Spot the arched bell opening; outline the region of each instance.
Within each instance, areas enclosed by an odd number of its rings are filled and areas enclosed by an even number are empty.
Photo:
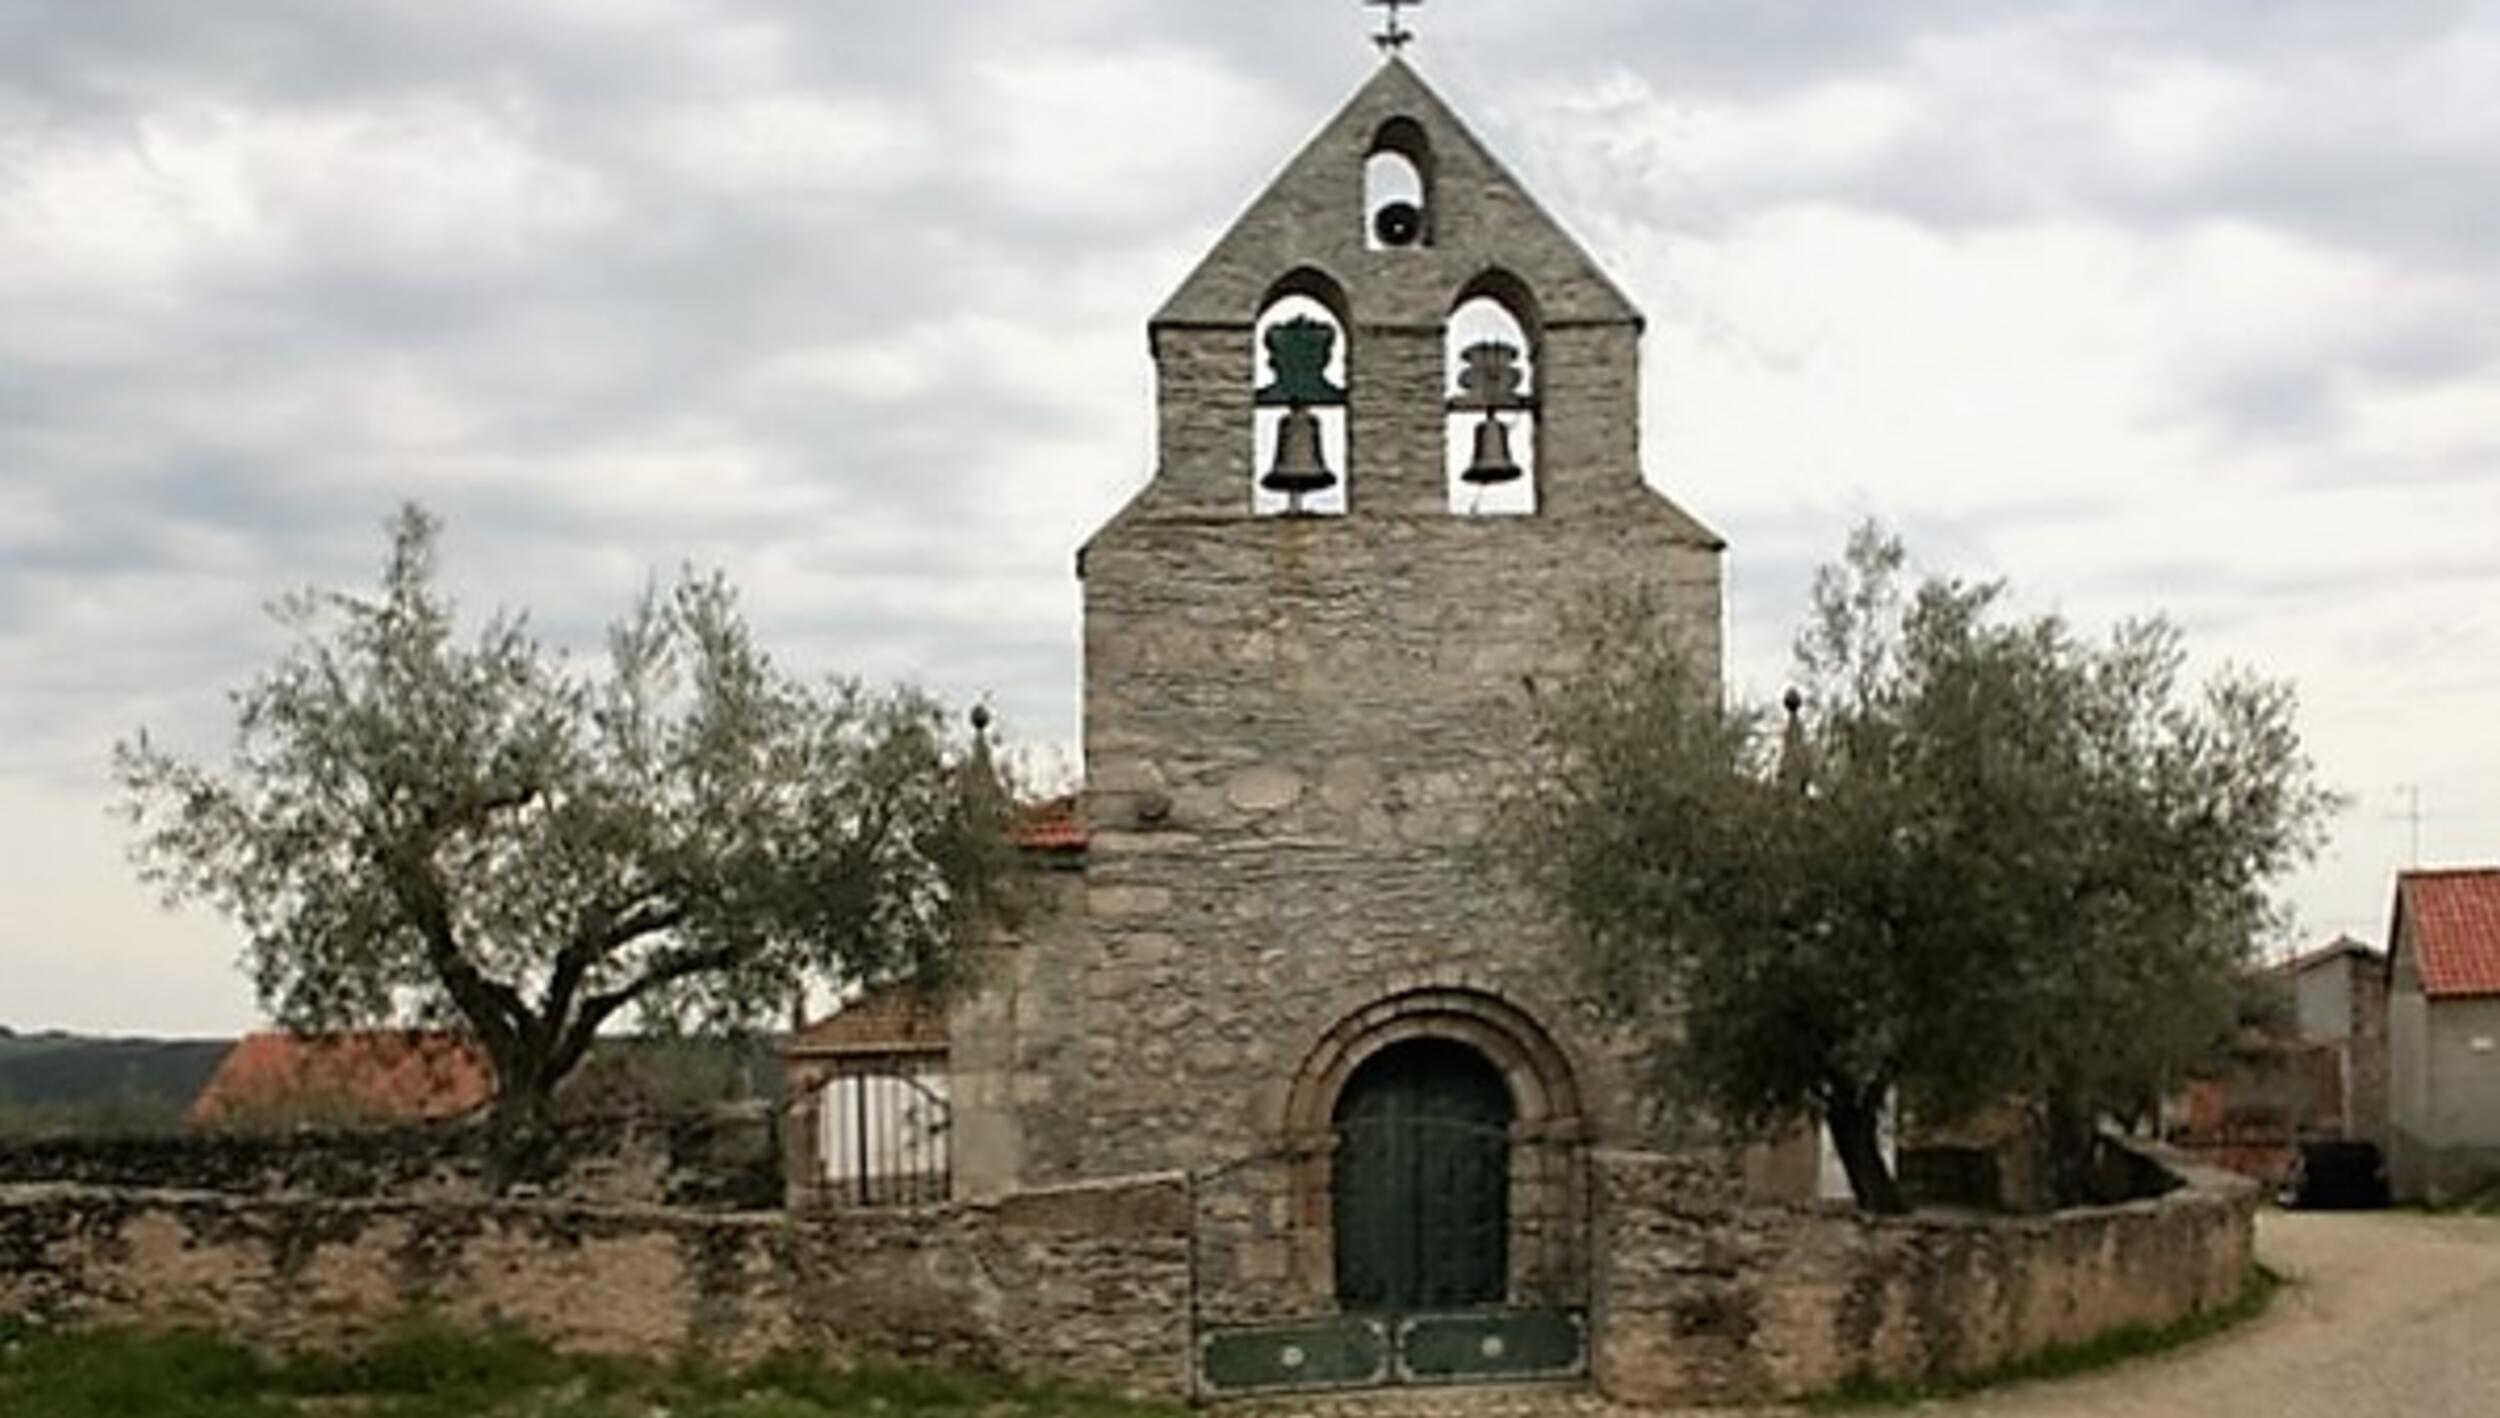
[[[1446,374],[1449,389],[1446,457],[1451,511],[1466,516],[1529,516],[1537,510],[1537,468],[1540,450],[1540,376],[1534,306],[1523,284],[1504,273],[1488,273],[1463,291],[1447,325]]]
[[[1365,161],[1365,240],[1369,250],[1380,251],[1408,249],[1432,245],[1431,154],[1429,139],[1421,124],[1410,118],[1396,117],[1385,122],[1374,136]]]
[[[1351,366],[1348,308],[1341,287],[1319,271],[1304,269],[1288,276],[1272,287],[1254,327],[1253,370],[1254,388],[1253,511],[1260,516],[1343,516],[1350,504],[1350,426],[1346,393]]]

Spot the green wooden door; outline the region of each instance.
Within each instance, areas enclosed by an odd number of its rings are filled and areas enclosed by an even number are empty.
[[[1509,1213],[1509,1128],[1514,1112],[1506,1081],[1480,1053],[1460,1043],[1418,1039],[1383,1050],[1355,1072],[1337,1102],[1333,1188],[1337,1303],[1346,1311],[1444,1310],[1501,1303],[1506,1296]]]

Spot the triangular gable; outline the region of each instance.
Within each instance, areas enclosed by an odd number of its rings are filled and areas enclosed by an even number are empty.
[[[2415,975],[2426,998],[2500,996],[2500,868],[2410,870],[2399,875],[2390,928],[2391,950],[2409,954]]]
[[[1402,59],[1390,59],[1286,166],[1157,314],[1155,326],[1246,325],[1254,320],[1280,274],[1302,266],[1318,267],[1355,294],[1357,324],[1419,324],[1443,320],[1461,288],[1490,269],[1507,271],[1528,285],[1544,323],[1641,324],[1638,309],[1427,83]],[[1383,125],[1400,116],[1422,125],[1432,145],[1433,228],[1430,245],[1393,251],[1369,251],[1364,232],[1363,166]],[[1408,272],[1428,265],[1440,279],[1430,281],[1366,279],[1369,268],[1395,261]],[[1440,304],[1401,309],[1389,302],[1424,299],[1418,291],[1434,291]]]

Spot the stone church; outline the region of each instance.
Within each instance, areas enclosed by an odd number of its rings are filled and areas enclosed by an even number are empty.
[[[1667,1102],[1576,981],[1558,922],[1501,878],[1481,837],[1504,781],[1522,762],[1522,710],[1536,680],[1573,673],[1562,624],[1590,592],[1641,586],[1713,666],[1720,655],[1722,541],[1644,479],[1640,443],[1641,312],[1412,68],[1393,55],[1251,205],[1151,321],[1159,460],[1147,485],[1082,548],[1084,787],[1071,817],[1042,834],[1065,908],[1033,924],[943,1029],[953,1192],[969,1199],[1088,1179],[1180,1170],[1201,1178],[1218,1254],[1244,1314],[1566,1302],[1588,1266],[1576,1163],[1591,1147],[1657,1145]]]

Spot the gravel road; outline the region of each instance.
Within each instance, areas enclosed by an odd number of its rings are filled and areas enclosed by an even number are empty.
[[[2500,1220],[2430,1218],[2399,1214],[2268,1214],[2260,1221],[2259,1250],[2266,1263],[2293,1281],[2260,1321],[2190,1348],[2073,1380],[2015,1386],[1958,1402],[1929,1404],[1910,1411],[1942,1418],[2476,1418],[2500,1418]],[[1584,1395],[1525,1389],[1506,1392],[1380,1394],[1348,1399],[1230,1410],[1270,1418],[1662,1418],[1657,1411],[1616,1408]]]

